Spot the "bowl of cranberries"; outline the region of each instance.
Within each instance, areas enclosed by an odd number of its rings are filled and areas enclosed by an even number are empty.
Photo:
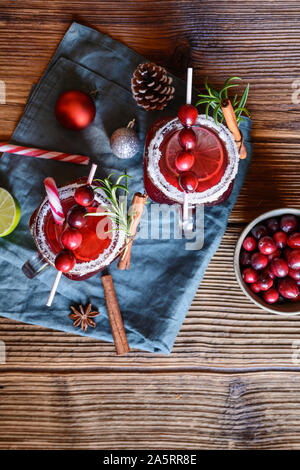
[[[276,209],[261,215],[248,225],[242,233],[236,245],[234,264],[237,279],[243,291],[255,304],[272,313],[287,315],[293,315],[300,314],[300,210],[294,209]]]

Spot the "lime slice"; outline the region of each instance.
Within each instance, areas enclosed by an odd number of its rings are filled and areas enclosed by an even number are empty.
[[[12,196],[8,191],[3,188],[0,188],[0,237],[3,237],[11,233],[16,227],[20,219],[21,213],[20,207],[18,203]]]

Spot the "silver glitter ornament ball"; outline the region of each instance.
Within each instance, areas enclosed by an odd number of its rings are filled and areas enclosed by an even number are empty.
[[[111,136],[110,140],[110,144],[112,152],[118,157],[124,159],[132,158],[138,151],[140,146],[140,142],[138,137],[136,133],[133,128],[135,120],[133,119],[126,127],[117,129]]]

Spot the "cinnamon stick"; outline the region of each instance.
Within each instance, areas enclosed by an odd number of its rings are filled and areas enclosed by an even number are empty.
[[[118,264],[118,268],[121,270],[129,269],[130,265],[131,251],[133,240],[135,236],[144,208],[148,196],[146,194],[142,194],[138,192],[134,195],[131,206],[129,210],[129,214],[132,218],[130,226],[130,239],[127,240],[126,246],[123,252],[120,256]]]
[[[238,127],[236,116],[230,100],[228,99],[224,99],[221,104],[222,111],[228,128],[232,133],[237,144],[239,150],[239,154],[241,159],[245,159],[247,156],[247,151],[245,146],[243,142],[243,137],[241,132]]]
[[[116,350],[117,355],[127,354],[130,350],[128,343],[118,302],[116,294],[112,277],[109,273],[108,270],[104,270],[101,277],[104,291],[106,305],[112,333]]]

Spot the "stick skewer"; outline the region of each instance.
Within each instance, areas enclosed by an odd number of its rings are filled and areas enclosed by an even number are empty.
[[[116,294],[112,277],[107,268],[101,272],[102,273],[101,277],[104,291],[106,305],[112,333],[117,354],[118,355],[127,354],[130,350],[126,334]]]

